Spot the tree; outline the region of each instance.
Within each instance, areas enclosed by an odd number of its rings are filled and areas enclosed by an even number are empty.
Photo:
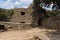
[[[45,2],[47,4],[52,2],[56,2],[59,7],[60,7],[60,0],[43,0],[43,2]]]
[[[10,20],[14,12],[14,10],[12,9],[4,9],[0,8],[0,21],[6,21]]]
[[[46,16],[44,17],[48,17],[47,13],[41,6],[40,8],[40,4],[41,0],[34,0],[33,2],[34,6],[33,4],[34,15],[36,13],[35,17],[37,14],[37,16],[41,16],[42,14]]]
[[[5,14],[5,9],[0,8],[0,21],[6,20],[7,16]]]
[[[8,9],[10,10],[6,10],[6,14],[5,14],[7,17],[7,19],[11,19],[12,15],[13,15],[14,11],[13,9]]]

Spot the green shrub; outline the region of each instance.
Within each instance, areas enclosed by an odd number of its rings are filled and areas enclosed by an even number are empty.
[[[60,11],[58,10],[54,10],[52,11],[47,11],[49,17],[51,17],[60,16]]]

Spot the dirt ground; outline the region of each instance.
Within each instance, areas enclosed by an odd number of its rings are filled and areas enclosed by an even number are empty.
[[[20,30],[12,31],[8,31],[0,33],[0,40],[27,40],[33,38],[34,36],[38,36],[40,39],[45,40],[49,40],[49,39],[46,34],[49,30],[50,31],[52,30],[43,29],[35,28],[31,28],[33,29],[25,30]],[[54,29],[53,31],[55,31]]]

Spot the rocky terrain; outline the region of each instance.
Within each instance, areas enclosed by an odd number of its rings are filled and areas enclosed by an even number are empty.
[[[59,34],[57,34],[56,38],[54,38],[56,36],[53,34],[54,36],[50,36],[52,33],[49,33],[49,32],[52,32],[57,30],[51,30],[51,29],[39,29],[39,28],[32,28],[32,29],[27,29],[27,30],[9,30],[5,32],[2,32],[0,33],[0,40],[36,40],[34,39],[34,36],[38,36],[41,40],[52,40],[52,39],[57,40],[58,39],[58,40],[60,39],[60,37],[58,36]],[[58,38],[59,38],[59,39]],[[36,39],[37,40],[37,39]]]

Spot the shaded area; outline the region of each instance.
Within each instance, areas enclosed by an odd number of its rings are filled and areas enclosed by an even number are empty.
[[[60,40],[60,31],[56,30],[56,31],[47,32],[46,36],[47,35],[49,39],[50,40]]]
[[[32,24],[36,26],[41,25],[41,21],[44,17],[45,18],[49,17],[46,11],[41,7],[40,6],[40,2],[42,1],[38,0],[34,0],[33,3],[33,8],[32,6],[33,10],[32,14],[33,16],[32,17],[33,21]],[[39,22],[40,22],[40,23],[39,24]]]
[[[38,21],[38,26],[39,26],[43,25],[41,24],[42,22],[42,18],[39,18]]]
[[[4,25],[0,25],[0,31],[2,32],[7,30]]]

